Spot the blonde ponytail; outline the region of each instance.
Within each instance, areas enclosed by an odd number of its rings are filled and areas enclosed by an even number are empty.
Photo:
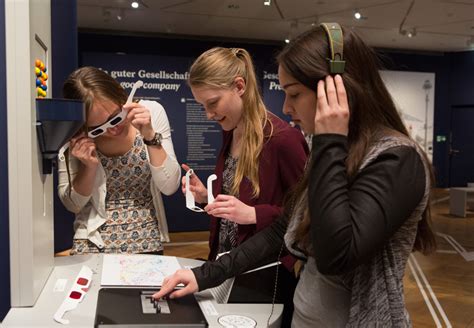
[[[207,86],[218,88],[231,88],[236,77],[242,77],[246,84],[245,91],[242,96],[243,106],[243,111],[242,118],[244,127],[243,131],[242,146],[231,191],[233,195],[238,196],[239,188],[242,181],[245,177],[249,180],[253,188],[253,197],[258,197],[260,193],[258,165],[265,138],[264,131],[265,124],[271,124],[267,115],[267,111],[262,99],[258,86],[253,63],[250,55],[245,49],[239,48],[222,48],[218,47],[211,49],[200,55],[190,68],[190,74],[189,83],[191,87]]]

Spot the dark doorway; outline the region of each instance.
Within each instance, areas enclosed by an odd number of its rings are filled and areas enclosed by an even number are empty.
[[[474,182],[474,105],[468,106],[460,106],[452,107],[451,116],[451,133],[449,153],[450,157],[450,168],[449,185],[452,187],[466,187],[468,182]]]

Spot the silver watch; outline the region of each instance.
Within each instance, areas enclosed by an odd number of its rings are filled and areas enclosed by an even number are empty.
[[[146,140],[144,137],[143,140],[144,144],[150,146],[160,146],[162,142],[162,136],[160,133],[156,132],[155,131],[154,137],[150,140]]]

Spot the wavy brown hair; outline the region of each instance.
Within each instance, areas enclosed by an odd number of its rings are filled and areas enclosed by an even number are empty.
[[[115,103],[120,107],[124,105],[127,99],[127,95],[125,91],[117,81],[105,72],[95,67],[87,66],[78,69],[71,73],[63,85],[63,94],[64,98],[71,99],[80,100],[84,102],[87,114],[96,100],[109,100]]]
[[[127,95],[125,91],[117,81],[105,72],[95,67],[86,66],[76,70],[69,75],[63,85],[63,97],[69,99],[80,100],[85,104],[86,112],[86,121],[87,123],[88,114],[93,106],[95,101],[102,100],[109,100],[116,104],[120,107],[124,105],[127,99]],[[69,148],[65,152],[67,174],[70,186],[72,185],[69,169]],[[87,134],[87,127],[84,123],[83,131]]]
[[[250,55],[245,49],[239,48],[229,48],[215,47],[201,54],[192,65],[190,69],[188,82],[191,87],[200,87],[204,86],[221,89],[230,89],[233,85],[236,77],[242,77],[246,84],[245,91],[242,96],[243,104],[243,111],[242,118],[244,125],[242,147],[231,190],[231,193],[237,197],[240,185],[244,177],[247,177],[251,183],[253,188],[253,197],[258,197],[260,192],[258,166],[260,153],[261,153],[265,137],[269,137],[272,133],[268,136],[264,135],[264,128],[266,124],[271,125],[266,108],[263,102],[257,82],[253,63]]]
[[[348,139],[348,156],[346,162],[347,173],[350,180],[356,175],[364,157],[378,137],[380,133],[402,134],[409,138],[409,134],[398,113],[395,105],[379,73],[381,67],[379,59],[373,49],[367,46],[359,36],[351,29],[343,29],[344,58],[346,62],[345,69],[342,77],[347,94],[350,110],[350,117]],[[283,49],[277,57],[278,64],[293,77],[308,88],[316,90],[317,82],[330,74],[327,58],[330,58],[328,39],[326,33],[323,28],[318,26],[300,35]],[[427,254],[436,249],[436,242],[431,227],[430,207],[429,203],[419,223],[414,246],[414,250]],[[309,246],[309,235],[310,219],[306,210],[304,218],[297,231],[297,240],[302,241],[303,245]],[[289,209],[286,214],[292,211],[297,199],[307,190],[308,178],[306,173],[303,179],[287,202]],[[434,181],[431,167],[425,153],[425,161],[429,166],[431,181]]]

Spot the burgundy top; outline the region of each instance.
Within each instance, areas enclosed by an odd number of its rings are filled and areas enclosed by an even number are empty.
[[[248,205],[256,208],[256,224],[244,225],[238,224],[238,244],[246,240],[259,231],[270,225],[273,221],[279,217],[283,210],[281,206],[286,192],[290,190],[299,180],[303,174],[309,150],[302,133],[271,113],[268,114],[273,126],[272,136],[264,138],[264,143],[259,162],[259,177],[260,193],[258,198],[252,198],[252,185],[246,177],[242,180],[239,191],[239,200]],[[221,193],[225,158],[230,149],[233,135],[232,131],[223,131],[223,141],[221,150],[218,157],[215,172],[217,179],[213,183],[213,192],[215,197]],[[217,254],[219,243],[218,235],[220,218],[210,216],[210,237],[209,244],[210,250],[209,259],[214,260]],[[289,270],[294,265],[295,259],[289,255],[280,260]],[[267,135],[271,131],[268,124],[263,131]]]

